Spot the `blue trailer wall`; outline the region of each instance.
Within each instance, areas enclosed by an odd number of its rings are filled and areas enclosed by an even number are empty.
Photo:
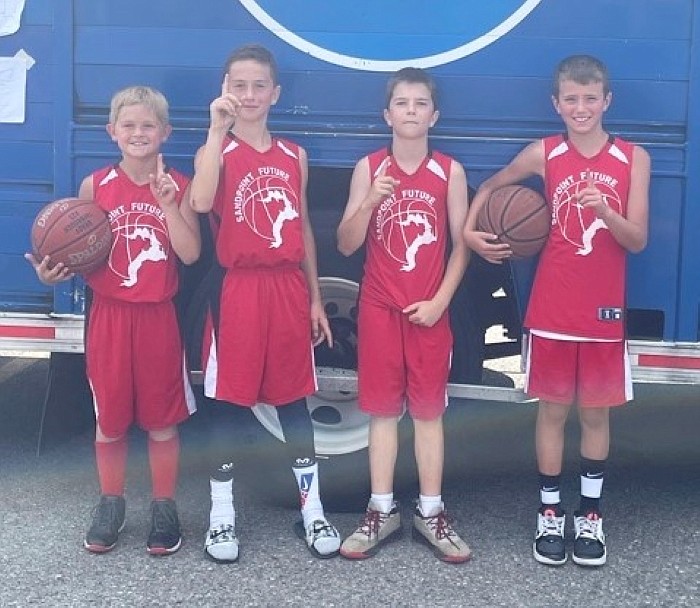
[[[34,272],[21,256],[29,247],[29,227],[34,216],[42,205],[53,197],[53,160],[54,118],[52,100],[53,91],[52,38],[52,12],[49,2],[28,2],[23,15],[20,33],[0,37],[0,57],[12,57],[23,48],[38,62],[27,73],[25,120],[23,124],[0,123],[0,278],[0,310],[15,309],[47,309],[52,306],[52,293],[37,284]]]
[[[0,210],[3,222],[0,255],[3,284],[0,307],[51,308],[51,292],[38,285],[19,256],[26,247],[30,222],[40,203],[73,193],[85,173],[116,159],[116,150],[104,131],[110,96],[118,88],[139,82],[162,89],[170,100],[174,133],[165,150],[172,163],[190,173],[192,156],[205,137],[209,103],[219,90],[223,60],[233,48],[247,42],[261,42],[277,54],[283,94],[272,115],[272,128],[306,146],[312,166],[351,168],[359,157],[387,141],[387,130],[381,119],[386,73],[379,70],[413,56],[413,64],[431,65],[441,92],[441,118],[434,131],[434,145],[464,162],[473,187],[505,163],[532,139],[561,128],[549,99],[552,69],[561,58],[572,53],[593,53],[609,64],[615,98],[606,118],[609,130],[646,146],[653,159],[650,244],[642,254],[631,257],[629,305],[659,320],[659,336],[667,340],[698,340],[699,281],[696,270],[700,241],[695,235],[700,219],[698,176],[689,169],[700,162],[698,50],[695,44],[700,16],[693,0],[559,0],[486,2],[475,0],[447,3],[444,12],[421,0],[392,0],[382,4],[392,18],[377,19],[376,2],[201,0],[194,4],[154,0],[82,0],[56,2],[29,0],[19,33],[0,39],[0,55],[12,55],[23,46],[38,62],[28,74],[27,122],[23,125],[0,125]]]

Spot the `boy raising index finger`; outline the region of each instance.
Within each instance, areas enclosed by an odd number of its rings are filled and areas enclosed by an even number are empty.
[[[452,344],[447,307],[464,273],[468,253],[460,236],[467,210],[467,182],[463,167],[451,158],[428,147],[428,132],[438,119],[435,84],[429,74],[417,68],[404,68],[390,77],[384,118],[392,130],[391,144],[359,160],[353,174],[347,206],[338,229],[338,249],[347,256],[366,244],[366,257],[359,304],[358,380],[360,408],[371,416],[369,441],[371,494],[367,509],[358,529],[343,542],[340,554],[349,559],[363,559],[374,555],[382,545],[400,533],[400,513],[393,494],[394,468],[398,452],[397,427],[405,406],[413,420],[420,492],[413,522],[415,532],[443,562],[466,563],[472,551],[453,528],[444,508],[441,492],[444,452],[443,415],[447,402],[446,390]],[[453,244],[446,263],[445,256],[450,239]]]
[[[194,209],[203,214],[211,211],[218,229],[215,239],[217,261],[225,271],[223,282],[212,295],[212,329],[204,355],[205,395],[218,401],[216,408],[224,413],[227,440],[212,464],[210,525],[205,544],[205,554],[221,564],[238,560],[239,543],[235,531],[235,510],[233,504],[233,468],[230,462],[236,421],[232,419],[231,406],[250,407],[261,401],[276,407],[299,492],[302,520],[296,529],[313,555],[322,558],[337,556],[340,541],[336,529],[327,521],[321,501],[312,423],[305,399],[317,390],[312,349],[317,342],[333,339],[322,303],[317,273],[316,250],[306,205],[307,161],[305,150],[289,140],[273,137],[267,126],[268,113],[280,96],[275,58],[265,47],[250,45],[236,49],[226,62],[221,93],[210,105],[210,125],[206,141],[196,156],[191,201]]]

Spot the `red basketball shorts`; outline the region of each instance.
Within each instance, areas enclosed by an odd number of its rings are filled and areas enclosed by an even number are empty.
[[[95,294],[90,310],[86,341],[87,374],[93,395],[96,418],[102,433],[108,437],[121,437],[133,423],[148,431],[162,429],[180,423],[196,410],[195,399],[188,380],[184,353],[174,307],[171,301],[160,303],[136,303],[107,299]]]
[[[633,398],[630,362],[625,341],[607,342],[573,341],[552,339],[530,334],[526,354],[526,376],[525,391],[530,395],[543,401],[568,405],[575,402],[582,407],[608,407],[621,405]]]
[[[306,281],[301,269],[255,269],[230,269],[225,276],[221,293],[219,319],[215,320],[205,363],[205,394],[209,397],[245,406],[252,406],[259,402],[277,406],[287,404],[314,393],[317,389],[311,337],[310,305]]]
[[[402,415],[405,406],[413,418],[423,420],[433,420],[443,414],[447,404],[446,386],[450,368],[452,337],[447,313],[431,328],[416,325],[410,322],[407,315],[397,310],[371,304],[363,300],[359,306],[358,329],[358,396],[360,409],[370,415],[391,417]]]

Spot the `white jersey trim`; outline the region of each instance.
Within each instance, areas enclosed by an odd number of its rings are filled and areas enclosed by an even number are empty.
[[[552,160],[552,159],[565,153],[569,150],[568,142],[564,141],[551,150],[546,160]]]
[[[227,147],[223,150],[222,155],[224,155],[231,151],[235,150],[239,145],[237,141],[233,140],[226,146]]]
[[[447,177],[443,169],[438,162],[432,158],[427,162],[426,168],[442,179],[443,181],[447,181]]]
[[[586,342],[619,342],[624,341],[621,339],[603,339],[584,337],[547,331],[543,330],[529,329],[530,334],[549,339],[565,341]]]
[[[630,163],[628,158],[621,149],[614,144],[612,144],[609,149],[609,153],[614,157],[624,163],[629,165]]]
[[[105,185],[114,179],[118,178],[118,173],[113,167],[106,176],[102,179],[98,185],[99,186],[103,186]]]
[[[298,161],[298,157],[291,149],[284,145],[284,143],[278,140],[277,141],[277,145],[284,153],[293,158]]]

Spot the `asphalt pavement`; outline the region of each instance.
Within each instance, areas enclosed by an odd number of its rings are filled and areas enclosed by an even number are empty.
[[[183,548],[172,556],[157,558],[146,555],[150,482],[143,434],[133,432],[128,474],[126,527],[114,552],[93,556],[82,548],[82,540],[98,495],[91,434],[87,431],[46,443],[39,456],[36,451],[48,361],[0,357],[0,606],[232,606],[443,607],[694,607],[700,605],[700,440],[700,387],[671,390],[666,387],[642,387],[634,403],[613,413],[613,444],[603,503],[609,550],[608,565],[598,569],[583,569],[570,562],[558,569],[539,565],[530,554],[538,501],[533,448],[534,406],[452,402],[447,415],[447,466],[444,499],[457,527],[475,551],[472,562],[458,566],[443,564],[410,538],[410,524],[415,485],[408,446],[399,469],[405,535],[372,559],[357,563],[339,559],[320,561],[312,557],[291,529],[299,514],[288,506],[293,499],[287,494],[278,502],[260,491],[276,483],[278,471],[270,472],[274,443],[251,444],[252,452],[236,481],[241,560],[235,565],[221,566],[206,560],[202,552],[208,512],[205,423],[194,420],[183,428],[183,457],[178,504],[184,535]],[[566,509],[573,511],[577,497],[577,425],[569,424],[563,494]],[[328,515],[344,535],[352,531],[360,515],[329,497],[336,512]],[[334,493],[348,484],[321,480]],[[66,403],[65,417],[73,416],[72,403]],[[333,467],[326,462],[322,473],[332,475]],[[363,467],[360,455],[354,468]]]

